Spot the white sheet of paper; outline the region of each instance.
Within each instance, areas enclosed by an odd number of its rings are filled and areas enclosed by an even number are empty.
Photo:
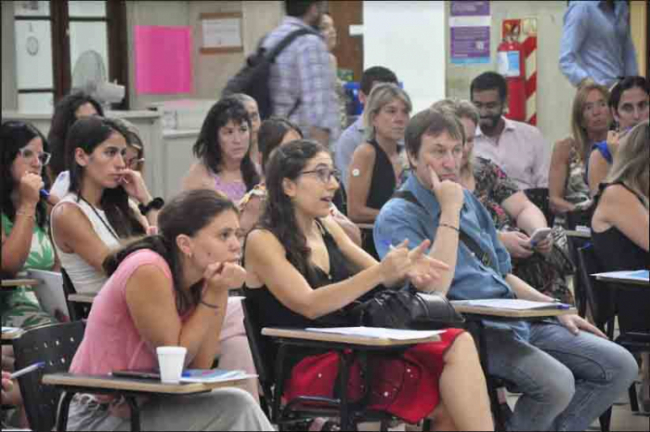
[[[359,327],[348,327],[344,328],[307,328],[306,331],[341,335],[348,336],[353,336],[382,339],[388,339],[398,341],[402,341],[417,340],[431,338],[438,336],[444,332],[444,330],[438,331],[425,331],[403,330],[381,328]]]
[[[207,19],[202,21],[203,33],[203,48],[210,48],[241,47],[243,44],[241,33],[241,18],[224,18],[222,19]]]
[[[641,281],[650,281],[650,272],[647,270],[639,270],[637,271],[625,271],[611,272],[594,274],[591,276],[601,276],[611,278],[624,280],[629,279],[633,279]]]

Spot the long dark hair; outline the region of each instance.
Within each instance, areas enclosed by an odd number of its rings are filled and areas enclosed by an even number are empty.
[[[2,164],[1,171],[2,187],[1,210],[2,214],[6,215],[11,221],[15,221],[16,210],[11,199],[12,191],[18,187],[11,173],[12,166],[20,150],[29,144],[29,142],[36,138],[41,138],[43,142],[43,148],[46,153],[48,150],[48,143],[42,133],[31,124],[18,121],[7,121],[2,123],[0,130],[0,159]],[[36,222],[39,227],[46,229],[48,222],[48,215],[45,200],[40,199],[36,208]],[[45,189],[49,189],[49,180],[44,171],[41,174],[45,185]]]
[[[89,103],[94,107],[99,116],[104,116],[103,109],[99,102],[86,93],[80,91],[76,91],[64,97],[56,104],[48,137],[52,151],[52,159],[50,163],[50,171],[55,179],[62,171],[67,170],[65,153],[65,146],[68,133],[71,127],[76,121],[76,111],[82,106]]]
[[[268,193],[265,210],[259,222],[259,227],[272,232],[285,248],[288,261],[302,274],[306,276],[308,280],[313,280],[314,269],[310,262],[311,250],[308,246],[306,237],[299,227],[297,222],[294,206],[290,197],[285,194],[283,184],[285,179],[296,181],[311,159],[323,152],[328,153],[327,149],[317,142],[309,140],[299,140],[276,149],[267,166],[266,174],[267,174],[266,182]]]
[[[159,234],[141,239],[108,257],[103,264],[103,268],[109,277],[117,270],[120,265],[129,255],[142,250],[150,250],[162,256],[170,267],[172,274],[176,296],[177,309],[183,314],[198,304],[202,297],[203,280],[197,283],[187,292],[182,290],[181,282],[183,278],[180,252],[176,243],[177,237],[181,235],[193,237],[216,218],[228,210],[238,213],[237,209],[231,201],[223,197],[215,191],[203,189],[184,192],[173,199],[163,208],[159,215],[158,222]]]
[[[252,128],[251,121],[243,103],[237,97],[229,96],[216,103],[210,110],[207,115],[196,143],[193,148],[194,155],[199,159],[212,171],[216,174],[219,174],[223,160],[223,156],[221,146],[219,140],[219,130],[226,125],[229,121],[233,121],[236,125],[247,124],[250,130]],[[250,156],[250,147],[241,163],[241,172],[248,191],[252,190],[260,181],[260,177]]]
[[[110,138],[112,134],[117,133],[123,136],[127,143],[129,143],[129,133],[121,124],[109,119],[96,116],[78,119],[70,129],[66,143],[66,158],[70,173],[70,187],[69,191],[77,194],[79,200],[83,199],[81,191],[85,168],[77,164],[75,156],[76,149],[80,148],[88,155],[92,154],[95,149]],[[129,204],[129,196],[121,185],[114,189],[105,189],[101,199],[101,205],[111,226],[120,238],[127,238],[132,236],[145,234],[144,228]]]
[[[259,150],[262,156],[262,171],[264,172],[272,153],[280,144],[288,132],[295,131],[303,139],[303,134],[300,128],[294,123],[283,117],[272,117],[262,122],[259,132],[258,144]]]

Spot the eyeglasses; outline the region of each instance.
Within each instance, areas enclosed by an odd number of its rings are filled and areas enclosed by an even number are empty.
[[[338,182],[341,176],[341,171],[334,169],[334,170],[327,168],[320,168],[315,170],[302,172],[301,175],[315,174],[322,183],[326,184],[330,182],[334,178]]]
[[[145,162],[145,158],[133,158],[131,159],[125,160],[125,163],[128,169],[136,170]]]
[[[31,159],[37,157],[41,165],[44,166],[48,165],[51,159],[51,154],[46,152],[38,153],[30,149],[26,148],[19,149],[19,154],[26,159]]]

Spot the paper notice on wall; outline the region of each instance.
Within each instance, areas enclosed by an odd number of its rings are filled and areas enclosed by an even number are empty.
[[[462,1],[451,1],[451,15],[450,19],[451,35],[451,62],[454,64],[481,64],[490,63],[490,34],[491,26],[490,1],[476,1],[460,0]]]
[[[192,27],[139,26],[135,26],[135,46],[136,62],[135,66],[136,78],[136,93],[141,94],[172,94],[191,93],[193,85],[192,62]]]
[[[205,19],[202,21],[203,39],[203,48],[224,48],[243,47],[241,28],[241,18],[222,18],[220,19]]]

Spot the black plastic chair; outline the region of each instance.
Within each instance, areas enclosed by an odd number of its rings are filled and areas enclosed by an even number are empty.
[[[283,404],[284,382],[288,372],[284,366],[286,357],[293,348],[318,345],[320,348],[331,349],[339,354],[341,367],[338,388],[342,388],[341,383],[345,383],[346,389],[351,363],[357,355],[363,364],[367,364],[367,351],[362,347],[354,347],[349,345],[332,343],[318,343],[296,340],[275,342],[261,334],[262,329],[257,320],[248,300],[244,299],[242,303],[245,327],[260,383],[263,390],[263,406],[272,423],[278,425],[280,431],[315,418],[339,418],[341,422],[341,430],[355,430],[358,424],[364,422],[381,422],[381,430],[387,430],[389,425],[398,420],[388,414],[366,409],[364,401],[357,403],[348,402],[346,393],[342,391],[338,399],[308,397],[300,397]],[[273,358],[273,343],[279,343],[278,355]],[[371,373],[366,373],[367,381],[365,388],[370,389]],[[424,421],[424,431],[430,431],[431,421]]]
[[[546,218],[549,227],[554,227],[555,215],[551,210],[550,205],[549,192],[548,188],[534,188],[532,189],[528,189],[524,191],[530,201],[538,207],[542,212]]]
[[[85,303],[81,303],[70,300],[70,295],[78,294],[75,287],[66,271],[62,267],[61,271],[63,282],[63,289],[71,321],[79,321],[85,319],[87,319],[92,305]]]
[[[85,324],[81,321],[69,323],[51,325],[35,328],[27,331],[18,339],[13,342],[16,369],[21,369],[39,362],[45,362],[45,367],[37,371],[18,378],[20,388],[28,420],[33,431],[51,431],[55,425],[57,409],[61,392],[54,387],[41,384],[42,376],[49,373],[67,372],[74,356],[84,336]]]

